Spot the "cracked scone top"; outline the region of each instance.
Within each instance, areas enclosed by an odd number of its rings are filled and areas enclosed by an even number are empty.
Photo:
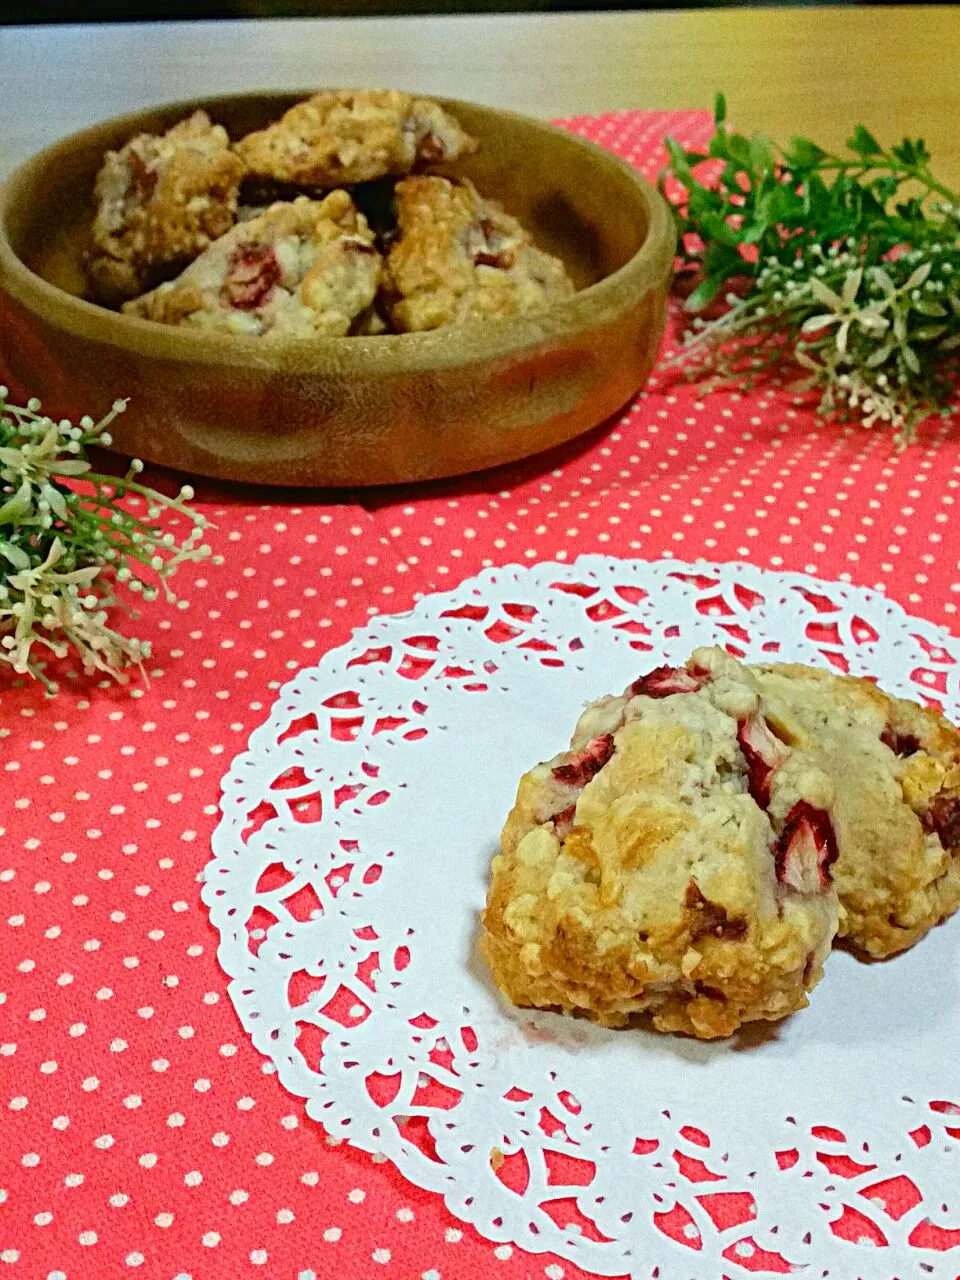
[[[252,176],[320,188],[344,186],[411,172],[416,166],[450,161],[476,150],[477,144],[439,104],[399,91],[322,91],[290,108],[279,121],[246,136],[235,147]]]
[[[685,668],[659,668],[636,681],[622,696],[601,698],[584,709],[569,749],[523,775],[493,865],[480,946],[498,985],[515,1004],[583,1014],[609,1026],[623,1026],[636,1014],[648,1012],[656,1028],[708,1038],[730,1034],[746,1021],[778,1019],[808,1004],[806,994],[818,982],[837,927],[838,907],[830,870],[837,853],[832,826],[833,784],[807,753],[778,741],[765,721],[763,704],[750,672],[718,648],[695,651]]]
[[[96,249],[88,265],[88,273],[101,300],[113,304],[136,296],[149,286],[152,272],[193,259],[233,225],[237,211],[238,189],[244,170],[243,162],[231,151],[228,135],[220,125],[213,125],[205,112],[199,110],[161,135],[139,134],[118,151],[107,152],[95,183],[96,212],[91,233]]]
[[[188,325],[204,329],[276,339],[343,336],[374,301],[383,264],[366,221],[346,191],[333,191],[320,202],[301,197],[290,203],[276,203],[259,216],[235,225],[176,279],[123,306],[124,313],[172,325]]]
[[[869,681],[795,665],[780,664],[754,668],[755,677],[781,736],[802,747],[812,749],[837,783],[835,817],[839,854],[834,876],[842,908],[839,934],[875,957],[889,956],[916,943],[929,929],[960,908],[960,732],[937,712],[885,694]]]

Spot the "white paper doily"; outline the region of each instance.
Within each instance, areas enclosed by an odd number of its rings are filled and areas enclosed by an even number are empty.
[[[592,555],[572,563],[491,569],[448,594],[428,596],[409,615],[378,618],[288,685],[223,782],[222,813],[202,895],[221,938],[218,953],[235,1007],[254,1044],[330,1134],[389,1157],[412,1183],[442,1194],[451,1211],[490,1239],[557,1254],[596,1274],[686,1280],[807,1268],[804,1275],[877,1280],[956,1276],[960,1251],[960,919],[949,922],[894,962],[865,964],[836,951],[808,1009],[776,1026],[751,1027],[731,1041],[702,1043],[640,1030],[610,1031],[557,1015],[515,1010],[500,1000],[476,951],[477,923],[499,830],[523,770],[565,745],[582,703],[663,662],[681,662],[696,645],[722,643],[749,660],[803,661],[875,677],[890,692],[938,701],[952,718],[960,715],[960,642],[872,591],[735,564],[622,561]]]

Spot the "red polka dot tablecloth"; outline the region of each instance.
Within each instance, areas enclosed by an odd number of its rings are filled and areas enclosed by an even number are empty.
[[[134,1275],[180,1280],[264,1275],[308,1280],[337,1275],[406,1280],[577,1280],[583,1273],[569,1262],[485,1241],[383,1162],[329,1141],[249,1044],[229,1001],[198,884],[217,820],[220,777],[266,714],[282,683],[375,614],[409,609],[421,593],[447,589],[489,565],[572,559],[587,551],[634,558],[741,560],[879,588],[916,614],[953,628],[960,585],[957,538],[950,533],[960,462],[949,424],[939,422],[903,453],[883,434],[825,425],[784,390],[709,395],[657,374],[629,410],[584,438],[546,456],[477,476],[417,488],[317,495],[202,488],[198,501],[216,526],[210,540],[225,562],[186,568],[177,581],[185,608],[153,607],[137,627],[154,645],[148,683],[122,688],[74,679],[53,702],[32,682],[0,685],[0,1275],[36,1280]],[[703,114],[618,113],[568,123],[653,174],[660,164],[665,131],[694,146],[711,131]],[[930,1248],[960,1252],[960,1233],[940,1230]],[[763,1260],[731,1263],[730,1276],[763,1273]]]

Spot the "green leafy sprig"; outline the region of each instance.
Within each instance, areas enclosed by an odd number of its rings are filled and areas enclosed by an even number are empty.
[[[122,681],[129,666],[141,667],[150,654],[150,643],[125,635],[110,624],[118,606],[135,616],[118,588],[152,602],[163,592],[168,600],[180,604],[168,582],[180,564],[210,557],[212,549],[202,541],[208,521],[186,505],[194,491],[186,485],[171,499],[137,482],[144,465],[135,458],[122,480],[94,472],[86,451],[113,443],[108,428],[127,403],[119,399],[100,422],[84,416],[76,427],[67,419],[56,421],[42,414],[40,401],[33,399],[23,408],[9,404],[7,388],[0,386],[0,661],[18,673],[38,677],[52,693],[57,686],[47,673],[48,658],[64,659],[74,650],[88,675],[100,671]],[[188,535],[179,542],[160,522],[172,511],[190,524]],[[131,496],[141,499],[145,509],[142,516],[120,502]]]
[[[792,362],[803,367],[806,387],[819,389],[821,413],[894,428],[900,441],[909,440],[919,421],[935,412],[949,412],[954,399],[960,342],[960,198],[933,176],[924,141],[907,139],[887,150],[860,124],[847,142],[847,155],[834,155],[806,138],[795,138],[782,150],[762,135],[749,137],[728,130],[722,94],[715,106],[715,132],[705,152],[690,151],[668,138],[669,165],[661,175],[661,189],[671,196],[670,178],[683,190],[672,199],[680,238],[678,281],[693,278],[685,309],[695,314],[680,356],[694,374],[749,383]],[[722,300],[726,310],[708,319],[696,315]]]

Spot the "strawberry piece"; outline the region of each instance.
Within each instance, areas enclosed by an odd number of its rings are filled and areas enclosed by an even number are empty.
[[[924,825],[936,832],[945,850],[951,851],[960,847],[960,795],[941,795],[936,796],[931,800],[926,820]]]
[[[568,806],[558,813],[552,816],[550,820],[553,824],[557,835],[562,840],[569,832],[573,828],[576,808],[575,804]]]
[[[130,183],[126,197],[126,204],[128,209],[139,206],[147,201],[155,190],[158,180],[157,170],[149,168],[146,162],[136,149],[131,148],[128,158],[128,162],[130,174]]]
[[[627,691],[633,696],[641,695],[653,698],[661,698],[682,693],[697,692],[709,679],[709,673],[701,668],[672,667],[664,665],[652,670],[632,683]]]
[[[769,805],[772,777],[776,770],[788,758],[789,750],[771,731],[763,716],[752,716],[738,723],[737,740],[747,763],[749,773],[748,786],[751,795],[759,806],[764,809]]]
[[[603,768],[614,752],[614,740],[612,734],[605,734],[598,737],[566,763],[553,768],[552,773],[554,778],[565,785],[583,787]]]
[[[897,734],[889,724],[884,729],[880,735],[881,741],[893,751],[898,757],[908,757],[920,750],[921,745],[919,739],[909,734]]]
[[[839,855],[833,825],[827,812],[801,800],[794,805],[788,814],[779,838],[776,854],[776,872],[778,881],[800,893],[812,893],[828,888],[832,879],[830,869]]]
[[[272,248],[266,245],[249,244],[238,247],[230,261],[223,291],[231,305],[241,310],[253,310],[263,304],[282,276],[280,265]]]

